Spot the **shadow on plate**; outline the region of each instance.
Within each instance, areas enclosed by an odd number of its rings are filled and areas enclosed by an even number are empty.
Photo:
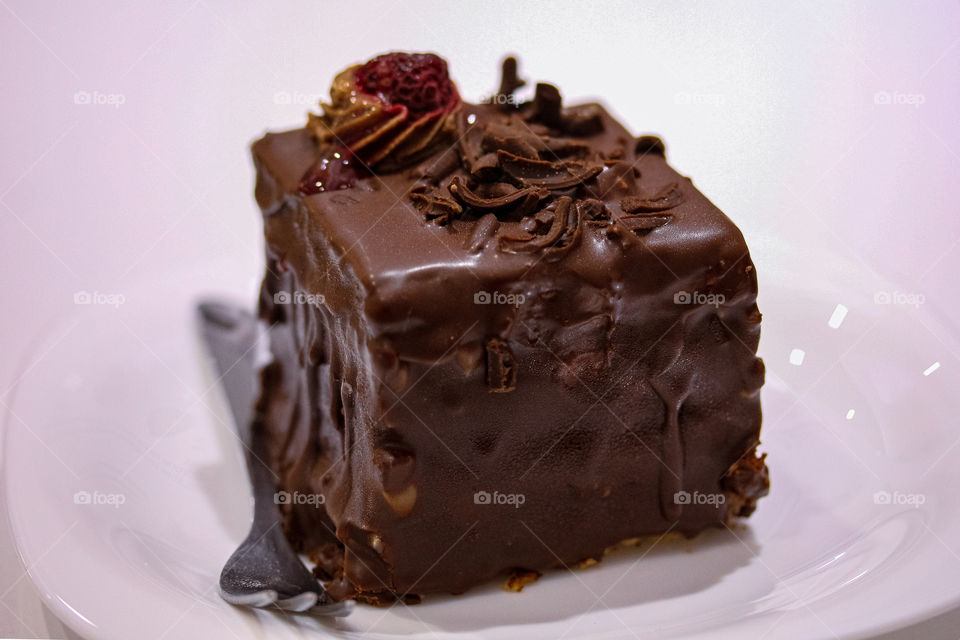
[[[671,538],[651,539],[636,548],[614,551],[597,565],[584,569],[549,571],[519,594],[505,591],[498,582],[480,587],[458,596],[446,595],[425,597],[422,604],[412,607],[394,607],[392,615],[448,631],[474,631],[496,626],[548,622],[577,617],[593,611],[623,608],[688,595],[708,589],[736,570],[747,565],[761,550],[748,526],[741,525],[733,531],[719,528],[706,531],[693,539]],[[475,598],[484,599],[484,607],[460,607]]]

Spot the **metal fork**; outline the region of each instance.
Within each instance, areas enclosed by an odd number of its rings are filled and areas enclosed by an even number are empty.
[[[258,338],[257,321],[253,314],[235,305],[212,301],[204,301],[198,306],[203,337],[214,359],[234,417],[238,432],[245,446],[246,463],[254,497],[254,517],[249,533],[224,566],[219,581],[220,594],[225,601],[235,605],[261,608],[275,606],[287,611],[304,612],[327,616],[346,616],[354,609],[354,601],[335,602],[299,559],[284,535],[276,499],[275,474],[266,464],[267,456],[266,426],[254,411],[253,400],[257,392],[255,356]]]

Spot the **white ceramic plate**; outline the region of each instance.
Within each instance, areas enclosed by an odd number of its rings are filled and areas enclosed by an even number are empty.
[[[86,638],[110,640],[137,638],[413,638],[770,638],[863,637],[927,617],[960,603],[960,559],[948,547],[960,538],[960,510],[956,509],[960,472],[948,453],[958,447],[956,328],[943,326],[930,306],[875,302],[875,284],[832,281],[800,291],[761,281],[764,333],[761,349],[768,366],[763,449],[769,453],[773,489],[752,518],[734,532],[716,531],[689,542],[669,542],[610,557],[593,569],[552,572],[518,595],[492,585],[459,597],[430,598],[419,606],[382,609],[360,606],[352,617],[336,622],[232,608],[220,600],[215,586],[222,564],[246,533],[250,515],[247,479],[227,408],[195,332],[193,304],[199,292],[183,274],[133,290],[121,306],[86,304],[35,348],[32,367],[17,389],[8,425],[6,470],[10,516],[19,551],[45,601],[64,622]]]

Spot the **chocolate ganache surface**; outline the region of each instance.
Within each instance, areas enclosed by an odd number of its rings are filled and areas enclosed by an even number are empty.
[[[256,198],[263,213],[267,263],[259,311],[269,330],[274,361],[264,370],[259,409],[266,414],[279,489],[318,500],[282,504],[288,538],[317,563],[317,573],[335,596],[383,603],[431,592],[460,592],[502,574],[526,575],[600,559],[607,548],[630,539],[672,531],[689,535],[751,513],[770,485],[764,457],[758,455],[764,363],[756,356],[760,330],[756,273],[738,227],[666,162],[664,144],[654,136],[634,137],[597,103],[565,107],[555,86],[537,84],[531,101],[516,101],[516,62],[505,61],[500,91],[483,104],[464,103],[447,75],[446,63],[435,55],[393,53],[347,69],[335,79],[330,103],[303,128],[264,136],[252,146],[257,173]]]

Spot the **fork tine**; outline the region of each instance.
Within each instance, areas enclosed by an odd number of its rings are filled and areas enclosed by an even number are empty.
[[[346,617],[352,613],[356,605],[355,600],[346,600],[339,602],[316,607],[308,611],[310,615],[329,617]]]
[[[233,594],[225,592],[221,588],[220,593],[223,599],[233,605],[255,607],[266,607],[276,602],[279,594],[274,590],[269,589],[245,594]]]
[[[283,599],[279,599],[275,602],[276,606],[284,610],[295,612],[302,612],[311,609],[318,602],[318,594],[311,591],[307,591],[297,595]]]

